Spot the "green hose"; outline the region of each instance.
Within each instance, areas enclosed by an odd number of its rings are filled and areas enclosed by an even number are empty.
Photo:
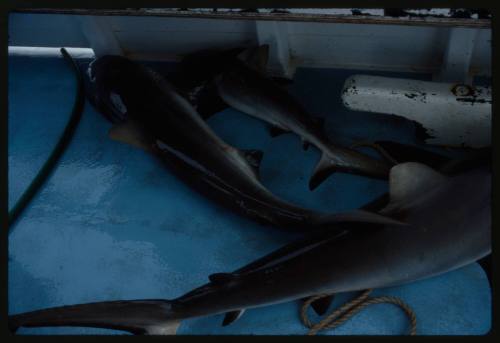
[[[81,118],[85,101],[83,85],[83,79],[76,63],[66,50],[65,48],[61,48],[61,52],[66,61],[71,64],[77,80],[77,92],[75,101],[73,106],[71,118],[69,120],[63,132],[56,145],[40,170],[29,186],[16,203],[14,207],[9,212],[9,230],[22,212],[33,198],[53,170],[57,162],[60,158],[69,144],[73,136],[77,126]]]

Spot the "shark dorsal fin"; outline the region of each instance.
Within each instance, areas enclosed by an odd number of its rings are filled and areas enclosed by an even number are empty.
[[[423,164],[415,162],[407,162],[396,165],[391,169],[389,177],[389,185],[390,201],[387,207],[383,210],[381,212],[403,206],[414,201],[415,199],[424,195],[431,191],[443,183],[448,178],[433,169]]]
[[[237,56],[240,60],[244,61],[248,66],[254,69],[259,71],[264,72],[267,66],[269,57],[269,45],[266,44],[255,47],[246,49]]]
[[[228,312],[226,314],[223,321],[222,326],[226,326],[234,322],[240,318],[243,314],[245,311],[245,309],[240,309],[242,310],[239,310]]]
[[[329,308],[334,299],[335,295],[331,295],[320,298],[316,300],[311,303],[311,306],[317,314],[321,316],[325,314]]]
[[[321,156],[320,160],[316,166],[312,176],[309,181],[309,188],[311,191],[318,187],[321,183],[337,170],[336,165],[332,162],[330,157],[324,152]]]

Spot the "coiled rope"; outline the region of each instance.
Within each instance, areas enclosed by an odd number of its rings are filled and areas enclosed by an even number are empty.
[[[303,304],[301,310],[301,318],[304,325],[310,329],[307,335],[316,335],[319,331],[336,328],[344,323],[367,306],[375,304],[388,303],[398,306],[403,310],[408,317],[410,322],[410,326],[409,335],[416,335],[417,322],[416,315],[409,305],[404,302],[399,298],[392,296],[387,296],[371,297],[369,296],[373,289],[369,289],[364,291],[356,298],[348,302],[315,324],[310,321],[307,312],[310,305],[315,301],[325,297],[330,296],[330,294],[322,294],[308,298]]]

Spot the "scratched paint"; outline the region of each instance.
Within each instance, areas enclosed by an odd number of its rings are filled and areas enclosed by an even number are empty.
[[[290,241],[294,236],[261,226],[231,213],[208,201],[180,182],[156,160],[142,151],[110,140],[106,135],[110,125],[86,103],[85,112],[73,140],[57,168],[14,227],[9,237],[9,314],[48,307],[94,301],[141,298],[174,298],[205,282],[210,273],[231,271]],[[13,205],[50,152],[70,113],[75,87],[72,72],[62,59],[23,57],[9,57],[9,207]],[[278,195],[290,201],[319,210],[337,212],[357,207],[388,190],[386,182],[344,174],[333,175],[314,192],[308,190],[307,182],[320,154],[313,148],[303,152],[299,138],[290,133],[271,139],[264,123],[229,109],[212,117],[208,122],[223,139],[239,148],[264,150],[261,168],[262,182]],[[376,291],[380,294],[399,295],[415,309],[419,318],[419,332],[425,334],[484,334],[490,327],[490,290],[484,273],[477,263],[457,271],[406,286]],[[413,123],[399,118],[381,119],[368,113],[347,111],[331,94],[341,94],[343,80],[356,71],[313,70],[299,69],[290,91],[297,95],[313,114],[326,117],[326,129],[336,142],[347,145],[362,139],[390,139],[415,144]],[[306,330],[299,321],[297,301],[247,311],[235,324],[222,328],[222,315],[183,321],[178,334],[305,334]],[[406,320],[400,310],[389,305],[377,305],[368,309],[340,328],[326,334],[399,334],[406,329]],[[19,334],[124,334],[119,331],[87,328],[21,328]],[[353,295],[346,294],[339,297],[335,305]],[[155,64],[163,70],[169,70],[169,65]]]

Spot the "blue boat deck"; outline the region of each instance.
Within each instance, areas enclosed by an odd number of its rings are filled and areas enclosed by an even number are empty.
[[[296,236],[252,222],[229,212],[199,195],[180,181],[151,156],[141,150],[110,140],[107,135],[110,124],[86,102],[84,114],[74,138],[51,177],[12,228],[9,238],[8,302],[10,314],[62,305],[119,299],[174,298],[206,282],[209,274],[231,271],[289,242]],[[74,99],[76,83],[71,70],[62,58],[9,57],[9,205],[10,209],[26,188],[51,151],[68,120]],[[262,182],[275,194],[299,205],[325,211],[336,212],[357,208],[387,191],[387,182],[340,173],[332,176],[313,192],[308,189],[308,180],[320,154],[312,147],[306,151],[302,150],[300,139],[291,133],[271,138],[264,123],[228,108],[208,119],[209,125],[227,142],[239,148],[264,150],[260,173]],[[375,290],[374,295],[398,295],[415,310],[418,320],[417,333],[427,335],[474,335],[488,333],[491,325],[491,296],[487,278],[481,267],[475,263],[444,275],[402,286]],[[340,94],[344,79],[358,71],[312,69],[299,69],[290,89],[313,115],[326,117],[326,129],[335,142],[346,145],[362,140],[391,140],[415,144],[415,125],[401,118],[349,111],[341,105]],[[296,301],[249,310],[234,324],[222,328],[222,315],[185,320],[179,328],[178,334],[304,334],[308,332],[299,319],[300,303]],[[333,335],[370,334],[404,334],[408,328],[407,319],[401,310],[388,303],[369,307],[339,328],[320,333]],[[123,334],[119,331],[86,328],[21,328],[18,334]],[[383,75],[429,79],[428,75],[384,73]],[[336,307],[355,294],[339,294],[332,307]],[[156,64],[167,71],[172,66]]]

